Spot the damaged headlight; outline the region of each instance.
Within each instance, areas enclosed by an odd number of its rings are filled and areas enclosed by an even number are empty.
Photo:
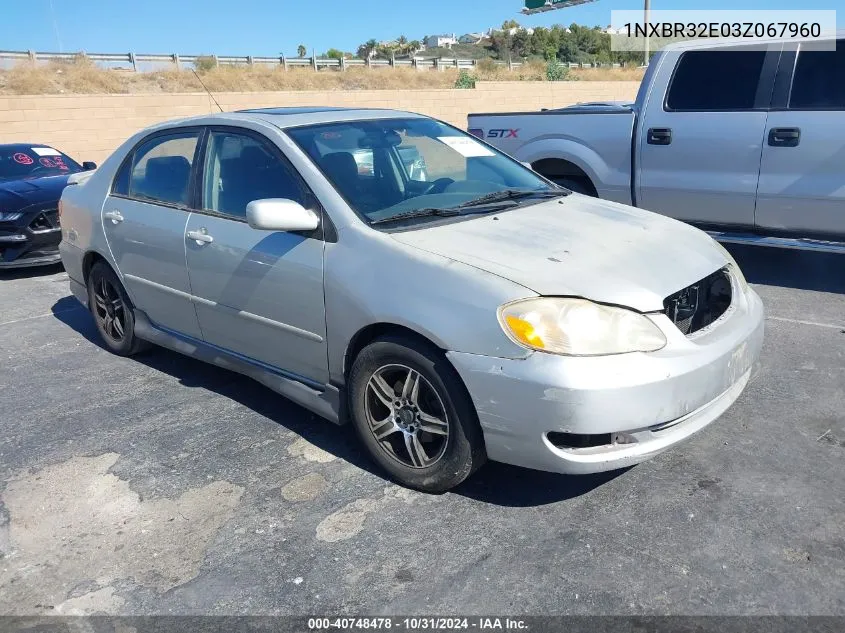
[[[726,248],[716,240],[714,240],[715,245],[723,256],[725,257],[729,264],[728,268],[733,277],[737,280],[740,289],[744,294],[748,289],[748,285],[743,273],[734,258]]]
[[[655,351],[664,347],[667,342],[663,333],[648,317],[628,309],[598,304],[584,299],[542,297],[518,301],[499,307],[498,314],[500,323],[505,332],[514,342],[534,350],[563,355],[580,356],[593,356]]]

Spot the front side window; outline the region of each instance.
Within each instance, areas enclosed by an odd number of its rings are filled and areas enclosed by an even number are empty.
[[[253,136],[230,132],[213,131],[209,137],[204,172],[202,209],[245,219],[247,204],[255,199],[280,198],[296,201],[305,206],[306,200],[302,186],[291,170],[271,147],[268,142],[260,141]]]
[[[715,51],[693,51],[682,53],[670,85],[666,102],[667,109],[674,111],[739,111],[754,109],[757,91],[766,54],[764,50],[747,50],[735,49]]]
[[[193,131],[184,133],[156,137],[144,143],[136,149],[131,160],[126,162],[116,178],[112,192],[138,199],[182,206],[188,206],[190,199],[190,183],[191,171],[198,140],[199,133]]]
[[[48,176],[66,175],[81,171],[82,167],[69,157],[51,147],[32,145],[6,145],[0,147],[0,181],[4,181],[24,179],[33,179]]]
[[[474,137],[432,119],[410,118],[330,123],[289,129],[285,131],[307,154],[354,210],[369,223],[379,223],[396,217],[454,215],[475,212],[480,208],[474,205],[487,202],[519,206],[546,196],[564,195],[569,192],[555,187],[522,165],[478,141]]]
[[[789,104],[790,109],[845,109],[845,40],[838,40],[836,50],[814,50],[813,44],[802,44],[797,60]]]

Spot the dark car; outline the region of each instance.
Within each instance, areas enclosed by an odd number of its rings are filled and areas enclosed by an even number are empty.
[[[58,202],[71,174],[96,168],[94,163],[79,164],[66,155],[45,144],[0,144],[0,269],[34,266],[52,264],[60,261],[58,247],[61,237],[58,215]]]

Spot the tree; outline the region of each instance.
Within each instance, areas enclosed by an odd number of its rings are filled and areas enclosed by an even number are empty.
[[[503,22],[502,26],[502,30],[507,31],[513,29],[518,29],[522,27],[516,20],[510,19],[512,20],[507,20]]]
[[[397,45],[399,52],[404,53],[408,50],[408,40],[406,36],[400,35],[396,40]]]
[[[421,50],[422,46],[420,41],[416,40],[413,40],[408,43],[408,53],[411,57]]]
[[[512,37],[512,50],[518,57],[527,57],[531,52],[531,37],[526,30],[520,29],[515,32]]]
[[[307,52],[305,45],[301,44],[297,47],[297,51],[298,57],[303,58],[306,56]]]
[[[338,49],[334,48],[330,48],[326,53],[326,57],[332,59],[343,59],[345,56],[344,52]]]
[[[358,47],[357,52],[357,57],[364,59],[371,59],[375,54],[378,47],[378,43],[375,39],[371,39],[366,42]]]
[[[491,35],[491,48],[498,58],[505,60],[513,53],[513,37],[507,29],[502,31],[494,31]]]

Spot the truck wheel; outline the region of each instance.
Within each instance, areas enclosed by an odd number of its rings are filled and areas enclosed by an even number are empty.
[[[148,344],[135,336],[133,306],[120,281],[112,269],[103,261],[94,264],[88,276],[87,286],[90,310],[94,318],[100,336],[107,348],[115,354],[122,356],[131,356],[147,348]]]
[[[443,492],[460,484],[487,460],[482,435],[474,408],[463,384],[457,374],[440,351],[402,337],[391,336],[378,339],[362,350],[354,362],[349,379],[350,410],[354,427],[371,456],[393,479],[406,486],[433,493]]]
[[[597,197],[597,193],[590,183],[579,179],[567,178],[557,178],[552,180],[557,184],[571,190],[571,191],[592,197]]]

